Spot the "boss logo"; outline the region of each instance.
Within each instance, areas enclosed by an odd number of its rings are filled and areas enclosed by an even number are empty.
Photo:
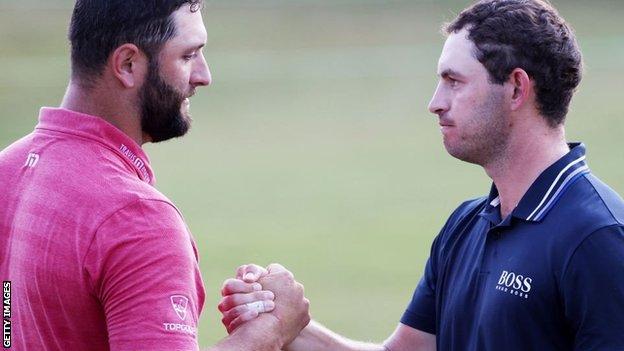
[[[527,276],[503,270],[496,285],[496,289],[503,292],[516,296],[523,298],[528,299],[532,286],[533,279]]]

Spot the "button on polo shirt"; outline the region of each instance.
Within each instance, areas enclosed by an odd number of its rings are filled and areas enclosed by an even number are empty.
[[[545,170],[535,181],[509,216],[501,218],[497,188],[493,185],[489,196],[465,202],[456,209],[434,241],[425,271],[401,320],[402,324],[436,335],[438,350],[602,350],[624,350],[624,203],[621,197],[591,173],[585,159],[584,144],[571,144],[569,153]]]

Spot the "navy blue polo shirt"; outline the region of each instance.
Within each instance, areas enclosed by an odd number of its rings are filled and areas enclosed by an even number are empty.
[[[585,147],[581,144],[570,144],[571,151],[548,168],[538,177],[509,216],[501,218],[498,194],[494,185],[489,196],[465,202],[452,214],[434,242],[424,273],[401,320],[402,324],[436,335],[438,350],[506,350],[624,350],[624,202],[619,195],[591,174],[585,160]]]

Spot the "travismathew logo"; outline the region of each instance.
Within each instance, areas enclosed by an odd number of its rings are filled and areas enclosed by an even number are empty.
[[[120,150],[123,155],[127,157],[142,174],[145,179],[149,179],[149,175],[145,166],[145,162],[139,157],[134,154],[126,145],[122,144],[121,143]]]
[[[31,168],[36,167],[34,166],[38,163],[39,157],[40,156],[36,153],[29,153],[25,164],[24,166]]]
[[[499,279],[496,286],[496,289],[502,292],[508,293],[512,295],[527,299],[529,298],[529,293],[531,290],[532,278],[515,273],[503,270]]]

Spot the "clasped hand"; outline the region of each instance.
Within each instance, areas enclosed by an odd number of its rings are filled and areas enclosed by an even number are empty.
[[[266,313],[277,319],[278,332],[285,345],[291,342],[310,321],[309,308],[309,300],[305,298],[303,285],[296,281],[292,273],[279,264],[271,264],[266,269],[254,264],[239,266],[236,272],[236,277],[228,279],[224,282],[222,289],[222,299],[218,307],[223,316],[222,321],[229,334],[245,323],[255,319],[262,313]]]

